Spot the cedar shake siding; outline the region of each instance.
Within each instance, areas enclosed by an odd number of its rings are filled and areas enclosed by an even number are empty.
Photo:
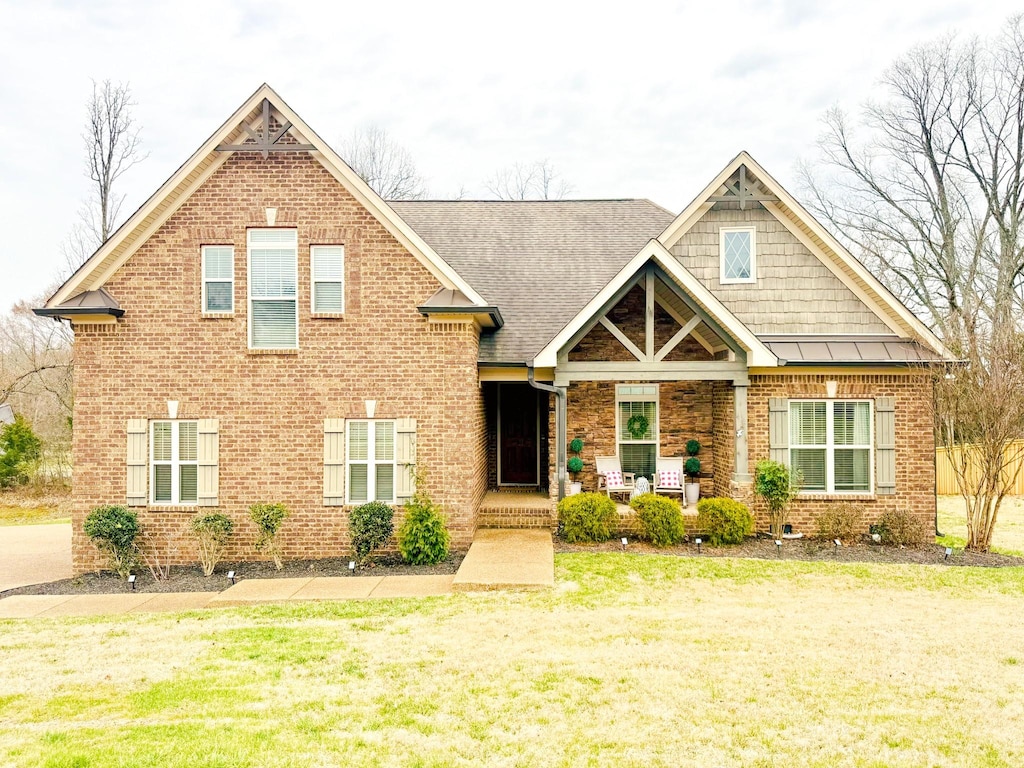
[[[100,568],[105,563],[81,531],[85,515],[97,505],[126,502],[126,421],[167,418],[167,400],[180,401],[178,418],[219,420],[219,505],[202,511],[221,511],[235,520],[236,531],[226,558],[252,558],[255,531],[246,511],[253,502],[280,501],[292,510],[280,533],[286,558],[345,556],[350,550],[346,507],[323,505],[324,419],[366,417],[364,400],[377,400],[376,418],[415,418],[417,466],[426,472],[427,489],[447,514],[455,548],[466,549],[474,532],[476,509],[487,487],[487,435],[477,369],[479,330],[472,322],[430,322],[415,309],[438,289],[437,281],[309,154],[234,154],[105,284],[126,312],[116,325],[76,326],[74,564],[76,573]],[[299,349],[276,352],[248,350],[246,229],[266,227],[265,207],[277,207],[276,226],[298,229]],[[311,317],[309,245],[345,246],[345,313],[339,317]],[[203,317],[201,310],[200,246],[208,244],[234,245],[234,313],[227,317]],[[175,539],[174,563],[194,562],[197,554],[185,528],[197,507],[139,507],[142,529]]]

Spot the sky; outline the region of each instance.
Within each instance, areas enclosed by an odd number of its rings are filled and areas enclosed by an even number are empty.
[[[879,81],[887,66],[914,46],[951,32],[965,38],[996,35],[1008,16],[1024,10],[1024,0],[858,0],[730,0],[726,2],[462,2],[243,2],[236,0],[197,2],[0,0],[0,100],[6,111],[0,122],[0,309],[45,295],[66,268],[61,249],[90,190],[82,138],[92,80],[129,82],[146,159],[121,178],[122,220],[139,206],[265,81],[325,140],[337,149],[358,125],[376,124],[410,152],[433,197],[489,198],[484,182],[502,167],[547,159],[579,198],[642,197],[678,212],[741,150],[747,150],[788,190],[798,193],[795,170],[799,160],[813,161],[823,113],[834,104],[854,113],[868,100],[885,98]]]

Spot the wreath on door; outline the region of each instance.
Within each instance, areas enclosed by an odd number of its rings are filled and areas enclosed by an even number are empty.
[[[647,434],[649,426],[649,420],[644,414],[633,414],[628,420],[626,426],[627,430],[633,439],[641,439]]]

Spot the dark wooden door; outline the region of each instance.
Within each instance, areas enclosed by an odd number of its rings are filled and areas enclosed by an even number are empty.
[[[537,485],[538,439],[538,428],[537,393],[530,385],[502,384],[499,388],[499,484],[520,485]]]

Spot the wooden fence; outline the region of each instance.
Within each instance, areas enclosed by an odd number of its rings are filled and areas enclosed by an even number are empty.
[[[960,493],[953,467],[956,461],[958,466],[966,450],[971,473],[977,471],[976,461],[971,455],[971,446],[958,446],[953,449],[952,458],[946,448],[940,446],[936,451],[936,486],[938,495],[956,495]],[[1012,474],[1024,460],[1024,440],[1017,440],[1008,445],[1009,463],[1007,472]],[[1024,495],[1024,471],[1018,471],[1014,483],[1008,492],[1013,495]]]

